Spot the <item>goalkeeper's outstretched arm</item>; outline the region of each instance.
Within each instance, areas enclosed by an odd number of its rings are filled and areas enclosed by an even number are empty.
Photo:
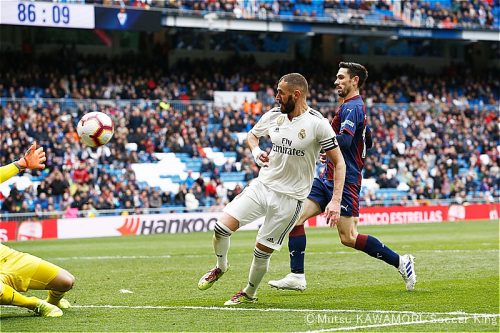
[[[43,151],[43,147],[38,147],[35,141],[26,152],[24,156],[20,159],[16,161],[5,166],[0,167],[0,183],[4,182],[17,174],[21,171],[28,169],[41,169],[45,167],[44,163],[46,160],[45,152]]]

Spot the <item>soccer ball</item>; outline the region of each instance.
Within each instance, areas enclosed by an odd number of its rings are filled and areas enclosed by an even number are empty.
[[[82,142],[86,145],[90,147],[97,147],[106,144],[112,137],[114,133],[114,126],[112,121],[110,117],[104,113],[100,112],[91,112],[86,114],[82,117],[78,123],[77,128],[77,132]]]

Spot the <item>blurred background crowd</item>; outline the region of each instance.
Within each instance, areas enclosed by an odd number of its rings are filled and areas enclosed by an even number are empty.
[[[371,22],[375,20],[389,24],[395,24],[431,28],[435,27],[444,28],[462,27],[490,29],[498,26],[498,12],[500,5],[499,0],[475,0],[471,1],[455,0],[431,0],[427,1],[411,0],[294,0],[210,0],[203,1],[189,0],[59,0],[59,2],[97,4],[107,6],[127,6],[144,9],[156,9],[165,8],[169,10],[176,10],[197,15],[204,15],[208,13],[214,13],[239,19],[298,20],[323,20],[329,22],[362,24]]]
[[[261,102],[268,106],[274,103],[275,87],[281,73],[296,71],[307,74],[310,84],[310,99],[314,102],[335,102],[334,75],[337,69],[331,64],[319,64],[309,61],[276,61],[264,66],[258,64],[252,56],[235,56],[224,60],[182,59],[170,66],[159,58],[147,58],[141,55],[128,54],[114,57],[78,54],[72,48],[64,48],[57,52],[38,56],[7,52],[1,54],[0,97],[33,99],[40,98],[91,99],[122,99],[179,100],[184,101],[213,99],[213,92],[217,90],[228,91],[249,91],[256,92]],[[458,63],[435,72],[422,70],[410,65],[390,65],[370,70],[369,82],[363,92],[367,104],[380,103],[390,104],[403,103],[441,102],[461,106],[495,104],[499,101],[500,70],[496,69],[483,72],[475,72],[473,68]]]
[[[205,1],[183,0],[60,0],[60,2],[86,3],[99,4],[107,6],[120,5],[146,9],[155,8],[166,8],[170,10],[189,11],[196,15],[204,15],[208,13],[214,13],[231,16],[238,19],[277,19],[282,20],[287,18],[324,21],[334,20],[339,23],[362,23],[377,20],[390,24],[396,24],[430,28],[436,27],[445,28],[463,27],[488,28],[498,27],[498,9],[500,5],[499,0],[475,0],[471,1],[455,0],[432,0],[428,1],[412,0],[393,1],[389,0],[280,0],[209,0]]]

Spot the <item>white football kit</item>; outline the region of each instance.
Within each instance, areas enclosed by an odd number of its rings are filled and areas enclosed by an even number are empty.
[[[257,237],[258,242],[272,249],[279,250],[285,237],[293,227],[302,213],[303,202],[309,194],[315,171],[315,164],[321,149],[326,151],[339,147],[334,132],[328,121],[317,111],[310,108],[301,115],[290,120],[286,114],[281,113],[280,108],[276,107],[264,114],[251,131],[258,138],[269,135],[272,142],[272,149],[269,155],[269,166],[261,169],[258,177],[249,184],[240,195],[227,205],[224,211],[238,220],[241,227],[265,215],[264,224],[260,227]]]

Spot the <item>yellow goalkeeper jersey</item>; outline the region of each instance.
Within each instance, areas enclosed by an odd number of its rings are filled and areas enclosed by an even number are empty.
[[[0,167],[0,183],[2,183],[12,177],[16,175],[19,171],[19,170],[15,164],[13,163],[8,164],[8,165]]]

